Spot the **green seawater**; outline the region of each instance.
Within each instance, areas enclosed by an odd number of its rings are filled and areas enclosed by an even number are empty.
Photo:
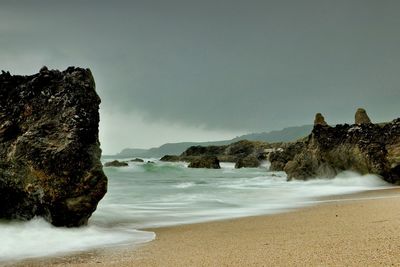
[[[269,172],[267,163],[260,168],[234,169],[234,164],[222,163],[221,169],[189,169],[186,163],[170,163],[160,162],[156,159],[148,159],[156,163],[143,163],[129,162],[129,167],[103,168],[109,180],[107,193],[92,216],[87,227],[75,228],[56,228],[39,218],[26,222],[18,222],[0,221],[0,234],[2,241],[0,248],[0,263],[27,258],[64,254],[93,249],[99,247],[140,244],[154,239],[156,234],[142,229],[256,215],[278,213],[317,203],[317,197],[349,193],[373,189],[386,188],[390,186],[374,175],[361,176],[355,173],[346,172],[333,179],[318,179],[307,181],[295,181],[287,182],[285,172]]]

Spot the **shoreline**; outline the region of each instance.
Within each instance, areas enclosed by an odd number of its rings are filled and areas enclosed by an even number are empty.
[[[218,266],[309,265],[400,265],[400,258],[395,254],[400,248],[400,236],[396,235],[400,221],[400,187],[375,190],[319,198],[311,205],[276,214],[254,216],[149,229],[141,229],[156,232],[156,239],[138,246],[122,245],[61,256],[52,256],[44,258],[29,259],[13,263],[9,263],[4,266],[170,266]]]

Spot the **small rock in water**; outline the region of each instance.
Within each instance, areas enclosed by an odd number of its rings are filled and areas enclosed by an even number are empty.
[[[129,161],[133,162],[144,162],[144,160],[139,158],[136,158]]]
[[[220,166],[218,158],[214,156],[201,156],[203,157],[196,158],[191,161],[188,167],[191,168],[203,168],[220,169]]]
[[[236,168],[255,168],[259,167],[261,163],[259,159],[256,157],[252,155],[249,155],[249,156],[242,158],[241,158],[236,162],[235,167]]]
[[[106,167],[123,167],[128,166],[128,163],[124,162],[121,162],[117,160],[113,160],[115,161],[108,162],[103,165]]]

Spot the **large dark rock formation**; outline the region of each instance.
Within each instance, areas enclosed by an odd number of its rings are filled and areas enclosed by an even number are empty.
[[[71,67],[64,71],[50,70],[44,67],[39,73],[31,76],[13,76],[5,72],[0,75],[0,218],[29,220],[35,216],[41,216],[56,226],[77,226],[85,224],[96,208],[97,204],[107,191],[107,179],[103,172],[100,160],[101,151],[99,147],[98,135],[99,109],[100,99],[95,91],[95,84],[90,70]]]
[[[272,146],[266,142],[254,141],[242,140],[228,145],[216,146],[194,146],[190,147],[179,156],[175,156],[167,155],[161,158],[162,161],[183,161],[192,162],[205,156],[210,156],[217,157],[219,161],[224,162],[235,162],[238,168],[247,167],[256,167],[260,165],[261,161],[266,159],[266,154],[265,150],[271,148]]]
[[[333,177],[339,172],[345,170],[352,170],[363,174],[368,173],[376,174],[381,176],[387,181],[393,183],[400,183],[400,118],[391,122],[381,125],[369,123],[363,123],[351,125],[338,125],[334,127],[326,126],[319,124],[315,125],[311,134],[304,140],[286,145],[282,151],[273,152],[270,156],[271,166],[273,170],[284,170],[287,174],[289,179],[307,179],[315,177]]]
[[[220,169],[219,161],[217,157],[213,156],[201,156],[201,157],[193,159],[190,163],[188,167],[191,168],[203,168]]]

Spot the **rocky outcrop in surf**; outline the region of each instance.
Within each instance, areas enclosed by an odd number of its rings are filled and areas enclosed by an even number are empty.
[[[104,165],[104,167],[124,167],[128,166],[128,163],[127,162],[123,162],[116,160],[112,160],[114,161],[106,162]]]
[[[260,159],[253,155],[250,155],[243,158],[239,158],[236,162],[235,164],[235,168],[256,168],[260,166]]]
[[[355,124],[351,125],[346,124],[333,126],[333,127],[319,123],[315,125],[310,135],[306,138],[297,142],[287,144],[283,146],[281,151],[277,151],[270,154],[271,170],[284,170],[287,174],[289,179],[309,179],[315,177],[334,177],[339,171],[350,170],[363,174],[370,173],[380,175],[387,181],[391,183],[400,183],[400,119],[396,119],[390,123],[380,124],[372,124],[366,115],[365,110],[358,110],[356,117]]]
[[[220,166],[218,158],[214,156],[206,155],[207,156],[203,156],[193,159],[192,160],[188,166],[190,168],[203,168],[216,169],[220,169]]]
[[[89,69],[70,67],[66,71],[49,70],[44,66],[37,75],[25,76],[13,76],[8,72],[3,72],[0,76],[0,218],[27,220],[39,215],[56,226],[79,226],[87,223],[88,219],[94,211],[107,190],[107,179],[103,172],[100,160],[101,152],[98,139],[99,109],[100,99],[95,90],[95,82]]]
[[[163,156],[160,160],[160,161],[171,162],[177,162],[181,160],[179,156],[175,155],[167,155]]]
[[[145,161],[143,159],[139,158],[134,158],[136,159],[131,159],[130,162],[135,162],[142,163]]]
[[[249,167],[257,167],[260,165],[261,161],[266,159],[268,153],[270,152],[265,152],[273,146],[265,142],[243,140],[236,142],[229,145],[215,146],[194,146],[190,147],[179,156],[167,155],[161,158],[162,161],[184,161],[191,162],[196,161],[201,158],[207,156],[217,157],[219,161],[224,162],[232,162],[236,163],[236,168]]]

